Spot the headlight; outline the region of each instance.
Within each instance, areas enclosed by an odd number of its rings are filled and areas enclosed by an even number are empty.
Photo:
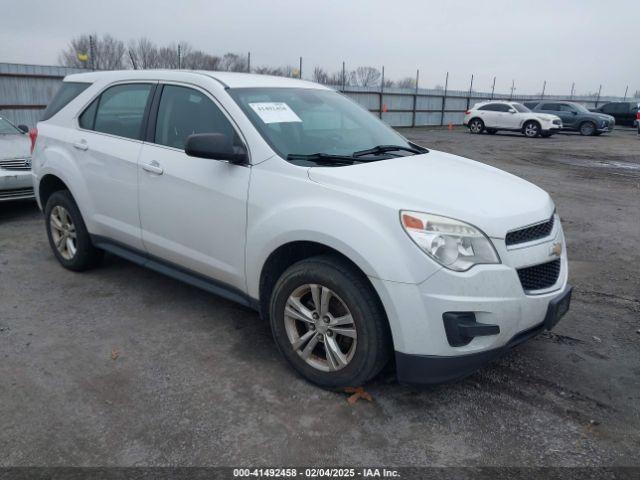
[[[424,213],[408,211],[401,211],[400,214],[402,226],[412,240],[428,255],[446,268],[457,271],[465,271],[477,264],[499,264],[500,260],[491,242],[484,233],[473,226],[455,219]]]

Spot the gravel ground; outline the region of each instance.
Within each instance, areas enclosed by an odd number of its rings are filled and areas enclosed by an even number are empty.
[[[616,130],[613,134],[587,138],[569,134],[543,139],[527,139],[519,135],[474,136],[459,127],[452,130],[406,129],[402,133],[420,144],[494,165],[538,184],[552,194],[564,224],[575,292],[571,310],[552,333],[543,334],[459,383],[423,388],[398,385],[389,370],[365,388],[374,399],[349,405],[346,394],[324,391],[296,377],[279,356],[267,326],[254,312],[109,255],[100,269],[78,275],[57,265],[46,241],[41,214],[31,202],[0,203],[0,465],[91,465],[114,466],[173,465],[385,465],[392,466],[451,465],[587,466],[596,465],[640,465],[640,249],[640,139],[630,130]]]

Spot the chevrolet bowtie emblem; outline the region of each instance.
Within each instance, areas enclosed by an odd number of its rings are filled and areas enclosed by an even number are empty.
[[[558,242],[555,242],[551,247],[549,252],[549,256],[561,256],[562,252],[562,243]]]

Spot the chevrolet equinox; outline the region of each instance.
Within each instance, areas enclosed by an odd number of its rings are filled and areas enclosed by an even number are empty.
[[[287,362],[306,379],[325,387],[357,386],[373,378],[394,357],[398,380],[410,383],[437,383],[460,378],[541,331],[552,328],[568,309],[571,295],[563,230],[553,202],[547,192],[517,177],[487,165],[413,144],[345,96],[324,86],[296,79],[226,72],[139,70],[68,75],[37,128],[33,164],[35,194],[44,213],[47,237],[56,259],[67,269],[81,271],[97,265],[106,251],[256,309],[270,323],[275,342]]]

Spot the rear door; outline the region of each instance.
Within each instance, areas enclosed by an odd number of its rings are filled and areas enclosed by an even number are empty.
[[[561,118],[564,127],[568,127],[572,126],[575,122],[575,116],[572,112],[572,110],[568,105],[557,103],[549,102],[541,104],[539,110],[544,113],[551,114],[555,115]]]
[[[246,205],[251,170],[249,166],[233,164],[223,161],[186,156],[184,148],[188,136],[195,133],[223,133],[239,144],[243,143],[234,125],[221,107],[209,93],[196,87],[176,84],[164,84],[158,90],[153,105],[147,138],[140,157],[139,182],[140,213],[144,246],[151,255],[245,291],[244,270],[244,256],[246,225]]]
[[[89,197],[93,204],[91,217],[94,228],[93,234],[105,236],[135,248],[142,249],[142,243],[138,210],[137,173],[137,163],[142,147],[142,136],[145,120],[155,86],[153,82],[127,82],[108,87],[95,99],[86,108],[79,117],[77,136],[73,145],[77,164],[87,185]]]

